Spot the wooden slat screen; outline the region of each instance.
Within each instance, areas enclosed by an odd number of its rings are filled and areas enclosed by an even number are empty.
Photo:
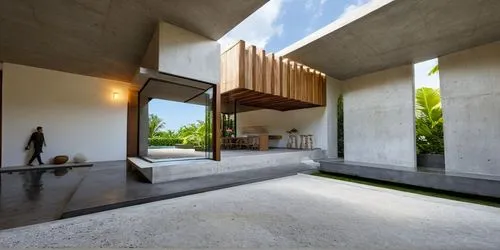
[[[221,93],[223,94],[230,91],[243,89],[274,96],[277,96],[317,106],[324,106],[326,102],[326,76],[320,72],[307,66],[282,57],[277,56],[272,53],[268,54],[263,50],[252,46],[245,47],[245,41],[240,41],[229,49],[224,52],[221,56]]]

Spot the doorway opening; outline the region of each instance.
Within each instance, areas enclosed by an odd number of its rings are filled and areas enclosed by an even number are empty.
[[[147,145],[139,146],[140,150],[139,155],[144,159],[151,162],[176,161],[182,160],[213,159],[213,147],[212,143],[213,139],[212,127],[213,121],[213,86],[205,83],[197,83],[193,85],[182,85],[174,83],[157,80],[150,80],[141,91],[139,99],[142,100],[143,107],[140,110],[139,129],[144,132],[139,136],[147,137]],[[146,143],[144,139],[142,143]]]
[[[414,78],[415,100],[415,128],[416,158],[417,168],[427,170],[445,171],[445,167],[444,154],[445,150],[444,145],[444,122],[441,102],[438,58],[414,64]]]
[[[337,152],[338,158],[344,158],[344,124],[343,115],[344,117],[343,110],[343,96],[342,94],[338,97],[337,104]]]

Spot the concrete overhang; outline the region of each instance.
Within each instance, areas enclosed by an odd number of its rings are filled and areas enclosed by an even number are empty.
[[[157,0],[53,0],[49,1],[29,0],[0,0],[0,62],[2,61],[116,80],[130,81],[138,68],[159,21],[170,23],[213,40],[217,40],[261,6],[268,0],[171,0],[167,1]]]
[[[488,43],[500,40],[500,1],[496,0],[372,0],[371,2],[344,16],[300,41],[282,50],[278,54],[299,62],[306,64],[323,72],[332,77],[342,80],[398,66],[422,61]]]

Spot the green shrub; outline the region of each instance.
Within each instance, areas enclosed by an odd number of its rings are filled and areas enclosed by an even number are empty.
[[[443,115],[441,105],[441,99],[439,89],[423,87],[416,90],[416,138],[417,154],[444,154]]]
[[[183,139],[179,138],[167,138],[155,137],[153,138],[149,138],[148,140],[149,146],[174,146],[177,144],[181,144],[183,143]]]

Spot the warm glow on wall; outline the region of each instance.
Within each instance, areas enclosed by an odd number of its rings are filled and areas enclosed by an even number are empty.
[[[119,97],[119,93],[117,92],[113,92],[112,96],[112,100],[116,101],[116,99],[117,101]]]

